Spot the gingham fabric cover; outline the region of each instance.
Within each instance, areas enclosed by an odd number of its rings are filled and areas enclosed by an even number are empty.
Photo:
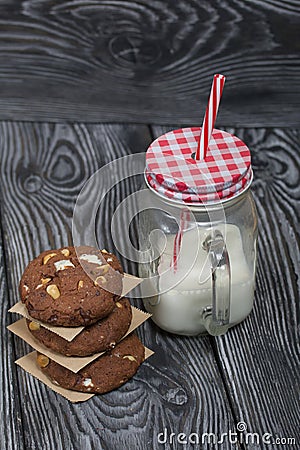
[[[205,160],[197,161],[190,156],[196,151],[201,129],[198,127],[175,130],[162,135],[151,144],[146,153],[146,168],[145,173],[148,184],[158,193],[171,199],[189,204],[198,203],[212,203],[237,196],[248,187],[252,180],[251,158],[249,149],[239,138],[221,130],[214,129],[209,144]]]

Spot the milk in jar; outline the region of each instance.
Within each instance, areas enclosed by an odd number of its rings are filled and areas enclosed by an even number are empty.
[[[145,298],[144,302],[147,310],[153,314],[152,319],[161,328],[177,334],[194,335],[205,332],[205,328],[201,323],[201,315],[203,308],[211,304],[211,292],[212,288],[211,273],[211,265],[207,253],[202,244],[207,236],[211,233],[211,229],[204,229],[198,226],[198,230],[191,230],[183,233],[180,253],[178,257],[176,272],[172,268],[172,261],[175,235],[167,237],[165,250],[161,256],[158,269],[160,275],[159,284],[159,289],[161,293],[151,298]],[[226,225],[222,224],[217,227],[224,235],[231,266],[230,319],[230,326],[242,321],[250,312],[253,306],[254,286],[254,274],[249,267],[246,261],[240,232],[238,227],[230,224]],[[188,268],[191,264],[191,251],[199,242],[195,260],[190,271],[186,274]],[[175,286],[169,290],[170,284]]]

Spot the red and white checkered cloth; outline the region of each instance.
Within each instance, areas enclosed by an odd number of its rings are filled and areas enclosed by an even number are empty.
[[[151,188],[160,194],[174,200],[190,204],[199,203],[212,203],[231,198],[236,196],[248,188],[252,180],[251,158],[249,149],[239,138],[221,130],[214,129],[212,133],[205,159],[197,161],[191,156],[196,152],[201,129],[197,127],[171,131],[157,138],[149,147],[146,154],[146,178]]]

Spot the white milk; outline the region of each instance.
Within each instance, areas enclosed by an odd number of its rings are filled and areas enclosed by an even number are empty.
[[[205,332],[205,328],[201,323],[201,314],[204,307],[212,304],[212,298],[211,267],[207,252],[203,249],[202,244],[210,232],[200,227],[183,234],[181,250],[176,273],[170,267],[173,256],[174,235],[168,237],[165,249],[159,263],[158,271],[160,275],[159,284],[161,294],[155,297],[144,299],[146,309],[153,314],[152,318],[157,325],[163,329],[177,334],[194,335]],[[253,306],[254,288],[254,276],[248,266],[243,252],[241,236],[238,227],[230,225],[221,225],[216,228],[222,232],[224,236],[231,266],[231,285],[230,322],[231,326],[243,320],[250,312]],[[193,254],[195,258],[195,263],[191,271],[185,275],[193,260]],[[197,241],[199,244],[197,254]]]

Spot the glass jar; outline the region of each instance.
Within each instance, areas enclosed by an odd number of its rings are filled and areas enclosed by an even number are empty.
[[[144,279],[141,285],[142,295],[146,309],[150,312],[155,323],[164,330],[178,334],[195,335],[207,332],[213,335],[223,334],[232,326],[242,321],[250,312],[253,306],[255,278],[257,230],[257,214],[250,188],[253,176],[250,151],[239,138],[223,131],[214,129],[211,135],[207,152],[202,160],[196,159],[195,154],[202,131],[196,127],[175,130],[157,138],[148,149],[146,155],[145,181],[148,187],[142,199],[140,218],[139,239],[140,250],[139,273]]]

